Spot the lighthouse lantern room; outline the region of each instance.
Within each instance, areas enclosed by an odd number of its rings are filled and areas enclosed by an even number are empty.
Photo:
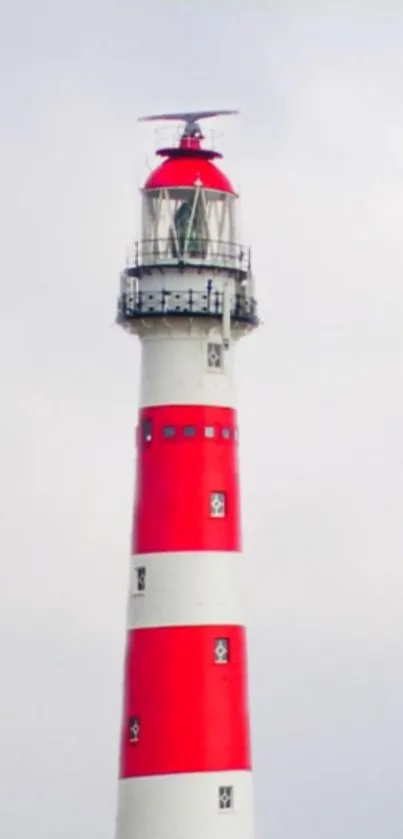
[[[249,251],[239,243],[236,220],[237,194],[216,163],[220,153],[204,148],[199,120],[228,112],[212,111],[147,118],[180,120],[185,125],[178,145],[157,150],[162,161],[147,178],[142,191],[142,239],[131,249],[120,282],[117,323],[140,338],[142,351],[139,417],[136,438],[136,486],[132,531],[116,839],[254,839],[248,700],[246,636],[242,607],[242,559],[238,457],[238,431],[234,377],[234,346],[238,339],[259,325]]]

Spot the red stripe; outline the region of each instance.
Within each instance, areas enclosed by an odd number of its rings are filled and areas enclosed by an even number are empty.
[[[248,715],[245,630],[241,626],[193,626],[135,630],[128,634],[126,656],[125,689],[120,772],[122,778],[173,773],[236,770],[247,770],[251,766]],[[214,659],[214,640],[221,637],[230,638],[230,660],[228,664],[215,664]],[[129,718],[139,718],[140,731],[138,742],[129,742]]]
[[[231,409],[200,406],[163,406],[141,410],[138,437],[137,480],[137,494],[134,512],[132,553],[197,550],[240,551],[240,525],[238,462],[236,441],[236,413]],[[225,518],[211,518],[210,513],[210,496],[211,492],[225,492],[227,506]],[[175,437],[166,438],[163,431],[166,426],[175,427]],[[205,438],[205,426],[215,429],[215,438]],[[195,437],[186,437],[184,429],[189,425],[195,429]],[[151,439],[145,439],[147,423],[151,423],[152,431]],[[223,435],[229,428],[230,438],[226,439]]]

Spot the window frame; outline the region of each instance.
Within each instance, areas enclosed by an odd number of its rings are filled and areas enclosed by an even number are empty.
[[[231,647],[230,638],[227,636],[220,636],[214,638],[214,664],[220,666],[224,666],[229,664],[231,659]],[[217,650],[221,644],[223,646],[226,654],[224,658],[220,658],[220,655],[217,656]]]
[[[206,365],[209,372],[220,373],[224,372],[224,345],[218,341],[207,341]],[[217,353],[219,360],[219,364],[217,365],[209,363],[210,359],[210,353],[212,350],[213,347]]]
[[[128,718],[128,739],[130,745],[136,745],[140,742],[141,726],[141,718],[137,715],[130,715]],[[132,730],[136,725],[138,730],[137,733],[137,737],[135,734],[132,738]]]
[[[224,784],[226,785],[218,785],[218,808],[220,813],[224,813],[233,812],[234,808],[234,785]],[[222,805],[223,795],[229,796],[228,797],[229,804],[226,807],[224,803]]]
[[[209,514],[210,518],[215,519],[224,519],[227,517],[228,509],[227,493],[223,490],[210,490],[209,507]],[[221,497],[223,504],[222,513],[218,511],[214,511],[213,502],[214,497]]]
[[[147,569],[145,565],[139,566],[134,566],[134,575],[133,596],[144,596],[146,591]],[[139,587],[140,580],[140,576],[143,576],[144,584],[142,587]]]

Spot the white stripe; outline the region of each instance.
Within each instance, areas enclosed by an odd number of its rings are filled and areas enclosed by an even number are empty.
[[[222,370],[209,368],[208,363],[208,343],[222,344],[222,336],[219,329],[202,330],[203,324],[173,323],[171,329],[154,326],[142,339],[142,351],[140,401],[140,407],[164,405],[208,405],[235,408],[236,398],[233,376],[233,344],[222,350],[223,358]]]
[[[194,773],[147,777],[121,780],[119,784],[118,813],[116,839],[194,839],[254,839],[252,777],[250,772],[235,772]],[[219,809],[219,787],[231,787],[233,795],[233,807],[229,809]]]
[[[205,552],[164,553],[135,555],[131,561],[131,573],[128,610],[128,629],[162,626],[210,625],[223,624],[243,625],[241,605],[242,566],[243,558],[241,553],[233,552]],[[144,575],[141,569],[145,569],[145,591],[138,591],[138,582]]]

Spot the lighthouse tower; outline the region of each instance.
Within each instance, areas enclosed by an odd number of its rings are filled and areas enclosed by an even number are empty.
[[[214,160],[222,155],[204,147],[199,120],[226,112],[204,112],[147,118],[180,120],[185,125],[177,145],[157,150],[162,161],[148,177],[142,190],[142,236],[121,276],[117,323],[140,338],[142,352],[139,420],[137,430],[137,475],[133,521],[116,839],[253,839],[253,814],[245,633],[242,608],[242,568],[238,458],[238,433],[234,387],[234,347],[237,340],[258,325],[249,253],[239,242],[236,220],[237,194]]]

